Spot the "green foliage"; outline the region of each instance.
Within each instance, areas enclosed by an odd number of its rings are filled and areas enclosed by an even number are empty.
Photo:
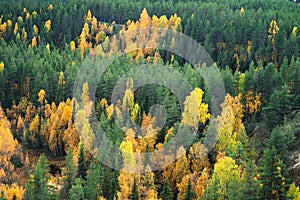
[[[74,151],[70,148],[69,147],[68,153],[65,160],[65,166],[62,170],[62,176],[63,180],[62,189],[60,194],[60,198],[63,199],[68,199],[70,198],[69,193],[72,186],[76,177],[77,173],[77,169],[74,162],[73,157],[74,157],[73,152]]]
[[[82,142],[80,142],[79,145],[78,161],[78,171],[77,176],[80,178],[85,179],[86,174],[86,170],[84,156],[84,146]]]
[[[139,199],[138,188],[136,180],[136,178],[134,178],[134,181],[130,197],[130,200],[138,200]]]
[[[269,200],[274,199],[284,199],[286,194],[286,189],[284,184],[285,180],[285,177],[283,177],[282,172],[283,165],[281,160],[279,158],[274,147],[270,148],[268,148],[264,151],[264,155],[262,165],[260,170],[261,172],[260,178],[262,185],[261,194],[261,198]]]
[[[173,198],[173,194],[171,189],[169,185],[168,179],[166,179],[163,185],[162,190],[160,194],[161,198],[164,200],[172,200]]]
[[[197,197],[195,192],[192,186],[191,181],[189,178],[188,184],[186,190],[186,192],[184,194],[184,200],[192,200],[197,198],[195,197]]]
[[[85,200],[83,188],[82,184],[83,182],[84,181],[80,178],[76,178],[75,181],[70,190],[69,199],[72,200]]]
[[[273,94],[271,95],[269,104],[268,105],[264,110],[265,114],[266,122],[270,128],[274,127],[278,125],[280,125],[284,122],[284,118],[289,114],[292,108],[291,101],[291,96],[289,93],[289,87],[286,85],[284,85],[281,90],[275,90]]]
[[[103,179],[103,168],[102,168],[100,163],[92,160],[90,164],[89,168],[87,172],[86,180],[86,184],[84,186],[84,190],[85,198],[88,199],[94,200],[97,199],[98,196],[102,196],[99,194],[102,194],[102,186],[106,187],[104,186],[107,184],[104,184]]]
[[[26,186],[26,191],[24,195],[24,199],[33,200],[46,199],[50,199],[48,185],[47,187],[47,182],[49,179],[49,174],[48,176],[49,170],[49,166],[48,161],[45,155],[43,153],[36,165],[33,175],[29,176],[28,182]]]

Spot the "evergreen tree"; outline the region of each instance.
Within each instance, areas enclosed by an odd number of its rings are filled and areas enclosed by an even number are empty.
[[[185,194],[184,195],[184,200],[191,200],[196,199],[197,196],[196,195],[191,183],[191,180],[189,179]]]
[[[246,173],[244,189],[243,194],[243,199],[248,200],[254,200],[259,199],[258,192],[259,194],[259,184],[258,180],[256,176],[257,175],[256,166],[254,162],[255,161],[248,161],[248,163],[246,167]]]
[[[4,191],[1,191],[0,198],[0,200],[6,200],[5,196],[4,195]]]
[[[86,175],[86,170],[84,158],[84,146],[82,142],[80,142],[79,145],[78,161],[78,172],[77,177],[84,179],[85,179]]]
[[[289,93],[289,89],[288,85],[284,85],[281,90],[275,90],[273,94],[271,95],[270,100],[270,101],[267,107],[263,109],[265,112],[266,122],[269,127],[274,127],[283,123],[284,119],[291,110],[291,96]]]
[[[205,190],[204,194],[201,196],[201,200],[219,200],[221,197],[220,193],[218,191],[220,190],[220,186],[218,178],[217,177],[213,179],[209,182],[209,184]]]
[[[107,184],[103,184],[103,171],[101,166],[99,162],[95,161],[91,161],[87,174],[86,179],[87,179],[84,189],[85,198],[93,200],[93,199],[97,199],[97,196],[101,196],[102,194],[102,190],[101,186]]]
[[[130,197],[130,200],[138,200],[139,199],[138,188],[136,180],[136,177],[134,177],[134,181]]]
[[[77,169],[74,162],[73,157],[74,157],[72,148],[69,148],[68,153],[65,160],[65,166],[62,170],[62,176],[63,180],[61,193],[60,194],[60,198],[63,199],[69,199],[69,192],[73,184],[77,173]]]
[[[70,190],[69,196],[70,200],[85,200],[83,188],[82,184],[83,180],[80,178],[76,178],[75,181],[74,186],[73,184]]]
[[[263,163],[261,169],[261,177],[260,177],[262,185],[261,192],[261,199],[273,200],[274,199],[284,199],[286,194],[285,184],[284,186],[285,179],[282,175],[282,162],[279,158],[274,147],[270,148],[267,148],[264,152]]]
[[[173,198],[173,194],[171,189],[169,185],[168,179],[167,178],[163,185],[162,191],[161,191],[160,195],[163,200],[172,200]]]
[[[49,174],[49,166],[48,161],[45,155],[43,153],[36,165],[33,175],[29,176],[28,182],[26,186],[26,190],[24,195],[24,199],[32,200],[49,199],[49,190],[47,186],[47,182],[49,179],[48,172]]]

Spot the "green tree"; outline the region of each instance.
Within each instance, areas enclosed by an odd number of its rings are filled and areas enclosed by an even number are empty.
[[[60,198],[63,199],[69,199],[69,192],[73,184],[77,174],[77,169],[74,162],[73,157],[74,157],[72,148],[69,148],[68,153],[65,160],[65,166],[62,170],[62,180],[63,178],[62,189],[60,194]]]
[[[163,185],[162,190],[160,194],[161,198],[164,200],[172,200],[173,198],[173,194],[171,189],[169,185],[168,179],[166,179]]]
[[[49,199],[49,190],[47,186],[47,182],[49,179],[49,174],[48,176],[49,170],[49,166],[48,161],[45,155],[43,153],[42,155],[37,163],[32,177],[32,175],[29,176],[28,182],[26,186],[26,190],[24,195],[24,199],[32,200]]]
[[[257,177],[257,173],[258,173],[256,168],[257,168],[254,162],[255,161],[248,161],[246,168],[246,174],[244,188],[243,194],[243,198],[241,199],[250,200],[254,200],[259,199],[259,194],[258,196],[259,190],[259,183]]]
[[[81,141],[79,144],[78,160],[78,172],[77,177],[84,179],[85,179],[86,175],[86,170],[84,156],[84,145]]]
[[[92,160],[88,169],[86,179],[87,179],[86,183],[84,187],[85,198],[93,200],[93,199],[97,199],[97,196],[102,196],[99,194],[102,194],[102,187],[101,189],[102,184],[104,185],[108,185],[107,184],[103,184],[103,170],[99,162],[95,161]]]
[[[130,197],[131,200],[138,200],[139,199],[138,188],[137,184],[136,177],[134,177],[134,181]]]
[[[261,199],[273,200],[274,199],[284,199],[286,194],[285,187],[285,179],[282,175],[282,162],[277,154],[276,149],[273,147],[269,148],[267,148],[264,152],[263,160],[261,168],[261,175],[260,177],[262,185],[261,192]]]
[[[185,194],[184,195],[184,200],[192,200],[197,198],[195,197],[197,197],[195,192],[192,186],[191,181],[190,179],[189,179]]]
[[[263,109],[264,111],[267,125],[272,128],[283,123],[285,118],[291,110],[291,96],[289,93],[289,86],[285,84],[281,89],[282,90],[275,90],[273,94],[271,95],[269,105]]]
[[[70,200],[85,200],[83,188],[82,183],[83,185],[83,180],[80,178],[76,178],[75,181],[70,190],[69,195]]]

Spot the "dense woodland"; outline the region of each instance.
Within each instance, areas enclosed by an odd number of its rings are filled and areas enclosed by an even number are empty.
[[[275,0],[218,0],[212,1],[172,0],[164,1],[100,0],[8,1],[0,0],[0,199],[50,199],[134,199],[192,200],[197,199],[209,200],[272,199],[300,199],[300,123],[300,6],[299,1]],[[159,35],[142,35],[136,30],[151,27],[164,28],[184,33],[202,45],[214,60],[222,77],[226,93],[218,115],[213,117],[208,87],[193,65],[183,58],[163,50],[152,48],[139,49],[119,57],[108,67],[97,84],[96,99],[91,97],[88,82],[84,83],[78,100],[73,95],[73,87],[77,74],[86,58],[109,57],[119,54],[118,49],[136,47],[141,40],[155,47],[155,41],[160,40]],[[180,72],[191,85],[193,90],[184,101],[184,111],[180,111],[180,102],[170,89],[159,85],[149,84],[133,90],[135,82],[131,78],[127,80],[123,99],[119,99],[119,104],[113,104],[110,98],[115,86],[122,75],[139,65],[148,63],[161,63]],[[193,127],[196,137],[187,149],[180,145],[170,157],[143,157],[139,160],[134,159],[134,153],[145,153],[163,149],[177,134],[181,128],[190,134],[186,127]],[[114,155],[114,147],[102,145],[97,147],[93,145],[98,139],[92,119],[94,115],[106,135],[121,151],[121,156]],[[158,128],[157,119],[150,114],[150,109],[155,103],[167,107],[166,122],[162,128]],[[211,122],[215,124],[215,131],[218,139],[215,146],[209,150],[202,144]],[[176,161],[158,171],[151,171],[151,163],[168,162],[168,158]],[[128,124],[136,124],[139,128],[129,128],[127,123],[121,126],[116,121],[125,112],[129,113]],[[112,168],[99,161],[97,157],[107,160],[112,166],[121,163],[123,171]],[[143,168],[146,173],[128,173],[126,168]],[[188,54],[191,50],[187,44],[185,49]],[[132,33],[125,37],[126,30]]]

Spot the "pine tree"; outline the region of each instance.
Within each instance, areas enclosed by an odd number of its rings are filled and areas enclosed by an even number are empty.
[[[85,198],[87,199],[91,199],[92,200],[97,198],[98,195],[99,197],[101,193],[102,196],[102,191],[101,184],[103,184],[103,170],[99,162],[95,161],[91,161],[87,174],[86,179],[87,179],[86,183],[84,187]],[[107,186],[107,182],[103,185]]]
[[[138,188],[137,184],[136,177],[134,177],[134,181],[130,197],[131,200],[138,200],[139,199]]]
[[[184,199],[182,200],[191,200],[196,199],[197,196],[196,195],[191,183],[191,180],[189,179],[185,194],[184,195]]]
[[[24,199],[32,200],[49,199],[49,190],[47,186],[47,182],[49,179],[48,172],[49,174],[49,166],[48,161],[45,155],[43,153],[36,165],[33,175],[29,176],[28,182],[26,186],[26,190],[25,192]]]
[[[171,188],[169,187],[169,183],[167,178],[165,182],[164,182],[162,190],[160,195],[163,200],[172,200],[173,198],[173,194]]]
[[[220,193],[218,191],[220,190],[220,186],[218,178],[217,177],[213,179],[209,182],[209,184],[205,190],[204,194],[201,196],[201,200],[219,200],[221,197]]]
[[[279,158],[274,147],[270,147],[272,148],[268,148],[264,151],[263,164],[261,167],[261,181],[262,185],[261,192],[261,199],[265,199],[269,200],[274,199],[284,199],[286,194],[286,190],[284,185],[285,179],[282,175],[282,162]]]
[[[84,158],[84,146],[82,142],[80,142],[79,145],[78,161],[78,172],[77,177],[84,179],[85,179],[86,175],[86,170]]]
[[[281,90],[275,90],[273,94],[271,95],[270,100],[270,101],[267,107],[263,109],[265,112],[266,122],[268,126],[272,128],[283,123],[284,122],[284,118],[291,110],[291,96],[289,93],[289,87],[288,85],[284,85]]]
[[[249,161],[246,167],[246,173],[244,189],[243,194],[243,199],[248,200],[254,200],[259,199],[258,193],[259,191],[259,184],[258,180],[256,176],[257,175],[256,166],[254,162],[255,161]]]
[[[68,153],[65,160],[65,166],[62,170],[62,174],[63,180],[62,189],[60,194],[60,198],[63,199],[69,199],[69,192],[74,182],[77,172],[77,171],[73,158],[74,157],[72,148],[69,148]]]
[[[75,181],[74,185],[71,186],[73,187],[71,187],[69,196],[70,200],[85,200],[83,188],[82,184],[83,182],[84,181],[80,178],[76,178]]]

